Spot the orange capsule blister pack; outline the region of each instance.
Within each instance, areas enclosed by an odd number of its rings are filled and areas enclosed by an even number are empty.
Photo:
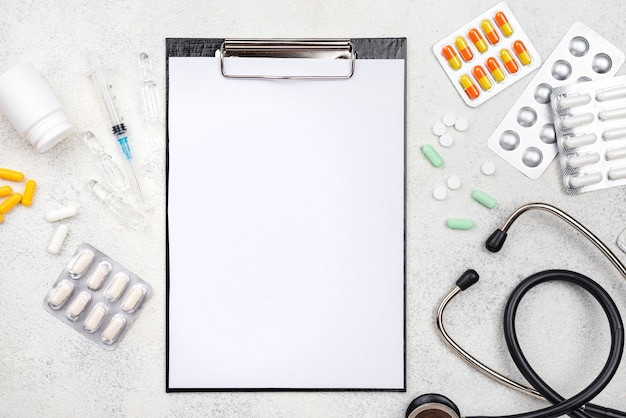
[[[506,4],[499,3],[458,30],[452,33],[433,46],[433,52],[456,89],[469,107],[476,107],[517,81],[541,65],[541,57]]]

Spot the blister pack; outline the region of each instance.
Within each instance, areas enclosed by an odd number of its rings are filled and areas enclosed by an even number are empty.
[[[563,178],[564,190],[570,194],[577,194],[626,184],[626,75],[602,80],[561,87],[554,90],[551,96],[551,101]]]
[[[538,179],[557,154],[558,150],[550,101],[550,97],[554,88],[579,82],[599,79],[614,75],[624,61],[624,53],[582,23],[577,22],[568,31],[549,56],[488,140],[488,147],[497,154],[531,179]]]
[[[505,3],[500,3],[474,19],[461,28],[447,36],[433,46],[433,52],[456,89],[468,106],[476,107],[517,81],[541,65],[541,57],[509,8]]]
[[[152,290],[150,285],[120,264],[89,244],[83,243],[63,270],[42,304],[47,311],[90,339],[107,349],[115,349],[136,318],[140,310],[151,296]]]

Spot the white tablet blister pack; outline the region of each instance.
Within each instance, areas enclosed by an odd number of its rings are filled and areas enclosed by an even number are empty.
[[[624,53],[582,23],[577,22],[573,25],[555,48],[488,140],[488,147],[497,154],[531,179],[539,178],[557,154],[558,150],[550,100],[553,89],[561,86],[609,77],[615,74],[624,61]]]
[[[103,253],[87,243],[82,243],[70,261],[64,269],[44,300],[43,304],[46,310],[85,336],[107,349],[116,348],[153,292],[149,284]]]
[[[626,75],[602,80],[561,87],[553,90],[551,101],[565,192],[575,194],[612,187],[626,185]]]
[[[509,8],[505,3],[499,3],[474,19],[461,28],[447,36],[433,46],[433,51],[438,60],[459,94],[468,106],[476,107],[530,73],[541,65],[541,57]]]

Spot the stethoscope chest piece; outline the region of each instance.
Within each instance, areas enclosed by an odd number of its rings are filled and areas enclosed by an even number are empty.
[[[414,399],[409,405],[406,412],[406,418],[460,418],[460,413],[455,404],[443,395],[435,394],[426,394]]]

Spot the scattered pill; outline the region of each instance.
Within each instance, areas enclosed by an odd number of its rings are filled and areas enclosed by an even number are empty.
[[[101,261],[93,272],[92,272],[87,280],[87,286],[92,290],[98,290],[102,285],[108,276],[112,268],[111,264],[106,261]]]
[[[0,197],[11,195],[13,192],[12,188],[11,187],[7,185],[7,186],[0,187]]]
[[[483,163],[481,167],[481,172],[485,175],[493,175],[495,172],[496,168],[494,163],[489,161],[484,163]]]
[[[518,72],[519,70],[519,66],[517,62],[514,57],[508,49],[504,49],[500,51],[500,56],[503,62],[505,67],[508,71],[509,73],[514,74]]]
[[[626,98],[626,87],[619,87],[615,88],[612,88],[599,91],[596,95],[596,100],[600,102],[608,101],[618,99]]]
[[[91,294],[86,291],[81,291],[76,297],[68,309],[66,313],[68,320],[75,321],[83,312],[91,300]]]
[[[101,336],[102,341],[106,344],[112,344],[115,342],[126,325],[126,320],[121,314],[116,314],[105,328]]]
[[[476,85],[468,74],[463,74],[459,81],[463,89],[469,98],[473,100],[477,99],[480,95],[480,91]]]
[[[621,127],[619,128],[615,128],[607,130],[603,133],[603,137],[605,140],[609,140],[620,139],[626,137],[626,129],[625,127]]]
[[[92,250],[86,249],[77,254],[70,262],[68,270],[69,275],[74,279],[80,278],[87,270],[91,264],[95,256]]]
[[[53,309],[58,309],[67,301],[73,290],[74,286],[69,280],[64,280],[59,282],[57,286],[52,290],[48,299],[48,305]]]
[[[113,278],[112,282],[106,290],[104,296],[109,300],[114,301],[118,299],[124,292],[130,280],[128,274],[121,272],[116,274]]]
[[[561,125],[565,128],[573,128],[585,125],[591,123],[595,118],[591,112],[582,114],[566,117],[561,120]]]
[[[570,157],[566,159],[566,165],[571,168],[577,168],[597,163],[600,159],[600,154],[593,152],[595,153],[588,153],[579,155],[575,155]]]
[[[506,79],[506,74],[502,69],[498,61],[493,57],[491,57],[486,60],[486,65],[496,82],[501,83]]]
[[[456,176],[450,176],[447,180],[447,186],[452,190],[456,190],[460,188],[461,186],[461,181],[460,177]]]
[[[427,144],[421,147],[422,152],[425,156],[430,162],[433,166],[438,168],[442,166],[444,164],[444,160],[443,159],[435,149],[429,144]]]
[[[472,71],[474,77],[478,82],[481,87],[484,91],[488,91],[492,88],[493,84],[482,66],[478,65]]]
[[[84,325],[83,323],[84,328],[87,332],[92,333],[96,331],[100,326],[104,318],[107,313],[107,309],[105,305],[100,303],[95,306],[91,311],[85,320]]]
[[[442,135],[444,134],[446,130],[446,126],[442,123],[441,122],[437,122],[433,125],[432,129],[433,133],[438,136]]]
[[[474,224],[473,220],[466,218],[451,218],[446,221],[448,228],[452,229],[461,230],[469,230],[473,228]]]
[[[36,187],[36,182],[33,180],[27,180],[26,184],[23,197],[21,201],[22,205],[27,206],[27,207],[32,205],[35,191]]]
[[[469,126],[469,123],[467,119],[463,118],[458,118],[455,123],[455,129],[462,132],[463,131],[467,130]]]
[[[447,45],[442,48],[442,54],[446,59],[450,65],[454,70],[459,70],[462,66],[461,60],[456,52],[452,46]]]
[[[453,139],[452,135],[448,134],[449,133],[444,133],[444,134],[440,136],[439,141],[440,144],[445,147],[450,147],[453,143]]]
[[[494,19],[497,25],[498,25],[502,32],[506,37],[510,37],[514,32],[514,31],[506,16],[504,12],[500,11],[495,14],[495,15]]]
[[[602,182],[602,174],[598,172],[588,174],[570,177],[569,182],[570,187],[577,188],[591,185]]]
[[[564,108],[568,108],[580,106],[587,104],[591,101],[591,96],[588,94],[579,94],[577,95],[573,95],[564,97],[558,100],[558,107],[563,109]]]
[[[143,300],[147,292],[144,286],[140,285],[134,285],[130,290],[122,302],[121,307],[125,312],[130,313],[134,312],[139,306]]]
[[[22,195],[19,193],[14,193],[10,196],[0,204],[0,214],[6,214],[22,200]]]
[[[463,36],[458,36],[455,41],[455,44],[459,52],[459,53],[464,61],[467,62],[471,61],[474,57],[473,53],[467,42]]]
[[[468,36],[476,48],[480,53],[485,53],[488,49],[488,45],[487,43],[481,34],[480,31],[475,28],[471,28],[468,33]]]
[[[626,118],[626,108],[614,108],[616,109],[612,109],[601,111],[598,114],[598,118],[603,121],[617,119],[621,119]]]
[[[52,254],[58,254],[63,243],[68,233],[68,226],[64,224],[60,224],[57,228],[52,237],[49,243],[48,247],[48,251]]]
[[[479,203],[488,208],[491,209],[495,208],[497,205],[497,200],[488,194],[480,190],[474,190],[472,193],[472,198]]]
[[[456,120],[456,118],[454,114],[449,112],[445,114],[444,114],[442,118],[442,122],[443,122],[445,126],[449,127],[453,126]]]
[[[494,45],[498,44],[500,40],[500,37],[491,22],[487,19],[486,19],[482,21],[481,26],[485,35],[491,44]]]
[[[24,174],[20,172],[4,168],[0,168],[0,178],[11,181],[18,182],[22,182],[24,179]]]
[[[78,208],[75,206],[71,205],[68,206],[52,210],[46,213],[45,218],[48,222],[53,222],[61,220],[75,216],[77,214]]]
[[[517,55],[522,65],[527,66],[532,64],[533,60],[525,45],[521,40],[518,40],[513,43],[513,48]]]
[[[437,200],[444,200],[447,196],[447,190],[444,188],[446,187],[438,186],[433,191],[433,197]]]

